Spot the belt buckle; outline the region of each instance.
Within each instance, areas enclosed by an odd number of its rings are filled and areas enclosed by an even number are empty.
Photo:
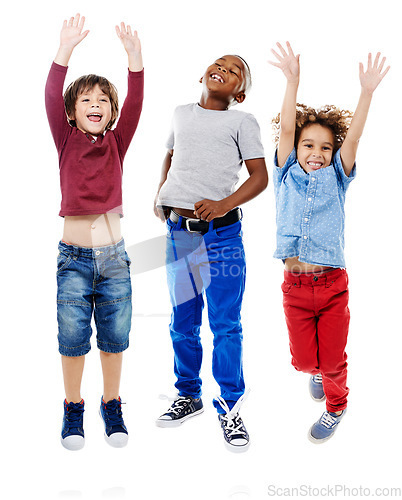
[[[193,233],[196,232],[201,232],[201,230],[191,230],[189,224],[192,222],[199,223],[200,221],[200,219],[194,218],[186,218],[185,221],[186,230]]]

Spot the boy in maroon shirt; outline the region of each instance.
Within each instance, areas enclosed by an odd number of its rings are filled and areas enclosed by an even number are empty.
[[[59,245],[57,280],[58,286],[57,298],[59,332],[58,336],[66,394],[61,441],[66,449],[75,450],[84,447],[83,415],[84,403],[80,392],[85,356],[90,349],[91,321],[93,312],[97,331],[97,345],[100,350],[104,387],[100,410],[105,426],[105,439],[111,446],[120,447],[127,443],[128,435],[122,416],[119,391],[123,352],[128,346],[128,337],[131,325],[131,287],[129,266],[130,262],[125,250],[120,227],[122,212],[122,163],[139,121],[143,96],[143,68],[140,42],[137,33],[123,23],[115,29],[128,55],[128,91],[117,126],[111,130],[118,114],[117,92],[111,83],[103,77],[89,75],[79,78],[68,87],[63,97],[63,87],[69,60],[74,49],[90,32],[83,30],[85,19],[78,14],[64,22],[61,32],[59,49],[50,70],[45,92],[46,108],[50,127],[59,156],[60,182],[62,197],[60,215],[64,217],[63,238]]]

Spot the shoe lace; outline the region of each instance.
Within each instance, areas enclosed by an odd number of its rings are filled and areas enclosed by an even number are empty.
[[[328,411],[324,412],[320,420],[320,423],[325,427],[329,429],[330,428],[334,426],[337,422],[337,418],[329,414],[331,413],[327,412]]]
[[[178,415],[187,405],[191,403],[191,398],[182,396],[179,396],[178,398],[174,400],[172,404],[166,413],[172,413],[176,415]]]
[[[226,430],[228,430],[228,436],[232,437],[235,435],[239,435],[243,436],[247,434],[243,426],[243,423],[238,413],[241,407],[245,400],[248,396],[250,389],[248,389],[237,401],[234,406],[230,410],[225,400],[220,396],[215,398],[223,409],[225,410],[225,414],[221,415],[221,419],[224,421]]]
[[[109,426],[122,425],[123,420],[122,413],[121,405],[126,403],[123,403],[119,400],[114,399],[114,400],[107,402],[109,403],[104,403],[104,407],[107,415],[108,421]]]
[[[84,409],[83,405],[79,403],[74,403],[70,402],[68,406],[66,417],[67,422],[69,423],[70,427],[77,427],[81,424],[81,420]]]
[[[320,383],[318,384],[322,383],[322,375],[323,374],[319,373],[313,376],[313,381],[316,383]]]

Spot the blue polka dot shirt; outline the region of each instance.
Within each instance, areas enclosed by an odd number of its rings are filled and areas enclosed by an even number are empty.
[[[274,257],[284,260],[291,257],[299,257],[300,261],[310,264],[341,268],[345,268],[344,249],[344,237],[345,215],[344,208],[346,191],[356,174],[356,165],[352,170],[349,177],[344,173],[340,156],[340,149],[335,153],[332,164],[327,167],[308,173],[303,170],[296,158],[296,151],[294,148],[282,168],[278,167],[276,152],[273,178],[276,202],[277,246]]]

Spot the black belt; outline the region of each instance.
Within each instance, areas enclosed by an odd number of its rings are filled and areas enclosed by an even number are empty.
[[[189,218],[181,216],[172,210],[169,217],[172,222],[176,224],[178,223],[180,216],[182,219],[180,227],[190,232],[199,232],[204,234],[208,232],[209,228],[209,222],[199,219],[193,218]],[[242,219],[242,212],[240,208],[236,208],[229,212],[224,216],[213,219],[213,229],[227,226],[235,223]]]

